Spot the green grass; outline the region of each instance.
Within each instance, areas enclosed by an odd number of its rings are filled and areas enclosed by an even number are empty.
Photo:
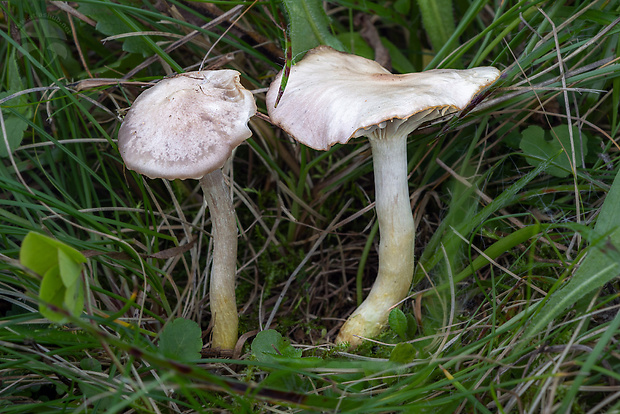
[[[88,412],[462,412],[620,412],[620,339],[619,222],[620,184],[614,184],[619,162],[620,50],[620,1],[513,1],[453,0],[451,33],[429,34],[435,12],[422,17],[416,0],[299,2],[259,1],[164,2],[92,0],[66,3],[8,1],[0,4],[0,189],[0,412]],[[264,89],[285,62],[287,45],[302,51],[320,42],[371,57],[375,55],[355,24],[358,14],[371,15],[395,71],[494,65],[504,72],[495,90],[471,112],[444,125],[431,125],[412,134],[409,146],[410,187],[417,226],[415,286],[402,308],[409,328],[389,330],[351,352],[333,344],[340,325],[357,304],[359,289],[366,295],[376,273],[378,236],[372,207],[373,180],[369,146],[361,140],[320,153],[296,144],[262,118],[250,121],[254,136],[237,150],[225,172],[234,182],[234,199],[239,223],[238,304],[243,345],[233,357],[209,350],[208,264],[210,259],[210,222],[196,181],[149,180],[124,168],[115,140],[122,117],[145,83],[182,70],[196,70],[208,51],[206,66],[240,70],[245,86],[254,91],[260,111],[266,114]],[[88,260],[82,277],[87,288],[84,313],[63,325],[51,324],[38,313],[40,277],[27,272],[18,261],[20,245],[28,231],[42,232],[84,253]],[[182,361],[161,352],[157,344],[164,326],[181,317],[200,323],[205,346],[201,360]],[[272,327],[285,339],[277,346],[282,356],[261,360],[251,343],[273,314]],[[231,19],[208,25],[217,15],[230,10]],[[273,311],[284,286],[287,294]],[[239,22],[222,36],[242,11]]]

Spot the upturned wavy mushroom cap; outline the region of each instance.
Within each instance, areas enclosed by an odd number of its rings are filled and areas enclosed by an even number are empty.
[[[271,121],[304,144],[318,150],[325,150],[337,143],[345,143],[353,137],[366,136],[379,129],[387,128],[392,130],[405,129],[407,134],[421,123],[463,109],[478,92],[495,81],[501,73],[494,67],[485,67],[463,70],[453,70],[445,69],[399,75],[392,74],[374,61],[355,55],[339,52],[327,46],[320,46],[309,51],[301,61],[292,67],[284,92],[279,103],[275,106],[283,72],[281,71],[271,85],[267,95],[267,107]]]
[[[119,151],[128,168],[151,178],[182,179],[198,179],[222,166],[236,147],[252,135],[247,125],[248,121],[256,112],[256,105],[252,94],[241,85],[238,72],[233,70],[190,72],[164,79],[143,93],[136,99],[121,125],[118,136]]]

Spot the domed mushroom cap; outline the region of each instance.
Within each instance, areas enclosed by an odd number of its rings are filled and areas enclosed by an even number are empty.
[[[403,127],[407,129],[406,121],[411,120],[415,125],[463,109],[478,92],[495,81],[501,73],[494,67],[485,67],[463,70],[450,70],[444,69],[399,75],[392,74],[377,63],[362,57],[337,51],[327,46],[320,46],[309,51],[301,61],[292,67],[284,93],[276,108],[275,103],[280,85],[282,72],[276,77],[267,94],[267,107],[271,121],[304,144],[317,150],[324,150],[337,143],[346,143],[350,138],[366,135],[374,129],[386,127],[387,121],[398,120],[396,128]]]
[[[182,179],[198,179],[222,166],[237,146],[253,134],[247,125],[249,118],[256,113],[256,105],[252,94],[241,85],[238,72],[233,70],[190,72],[164,79],[140,95],[133,104],[119,129],[118,144],[121,155],[128,168],[151,178]]]

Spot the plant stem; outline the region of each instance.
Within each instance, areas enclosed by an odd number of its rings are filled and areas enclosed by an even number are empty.
[[[212,348],[233,349],[237,341],[238,331],[238,315],[235,296],[236,264],[237,252],[237,229],[233,205],[229,192],[229,188],[225,182],[220,168],[202,177],[200,183],[211,215],[213,240],[214,245],[212,268],[210,276],[210,301],[213,320]]]
[[[354,347],[361,343],[360,337],[370,338],[377,335],[386,324],[391,308],[407,296],[413,276],[415,228],[410,203],[407,178],[407,133],[402,132],[391,137],[374,135],[370,139],[372,149],[375,178],[376,210],[379,223],[380,240],[379,249],[379,271],[374,285],[365,301],[349,318],[340,331],[337,342],[348,342]]]

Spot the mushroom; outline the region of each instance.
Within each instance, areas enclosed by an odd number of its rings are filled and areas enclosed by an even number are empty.
[[[151,178],[180,179],[199,179],[211,215],[213,239],[213,260],[210,278],[210,300],[213,322],[212,344],[214,348],[233,349],[237,341],[238,319],[235,296],[236,261],[237,255],[237,229],[233,204],[221,168],[236,147],[252,135],[246,123],[257,111],[253,95],[241,85],[238,72],[233,70],[216,70],[184,73],[161,81],[138,97],[128,112],[119,130],[118,144],[121,155],[128,168]]]
[[[363,338],[375,337],[387,322],[390,310],[407,296],[412,281],[414,266],[414,239],[415,231],[407,180],[407,136],[422,123],[454,113],[465,108],[475,95],[498,78],[500,72],[494,67],[482,67],[465,70],[431,70],[424,72],[399,75],[392,74],[377,63],[359,56],[336,51],[326,45],[310,50],[299,63],[292,67],[284,92],[276,104],[282,76],[281,71],[273,82],[267,94],[267,108],[271,121],[301,143],[318,150],[325,150],[337,143],[346,143],[353,137],[367,136],[372,150],[375,181],[376,212],[379,223],[380,235],[378,276],[368,296],[343,325],[337,338],[338,343],[347,342],[354,347],[360,344]]]

